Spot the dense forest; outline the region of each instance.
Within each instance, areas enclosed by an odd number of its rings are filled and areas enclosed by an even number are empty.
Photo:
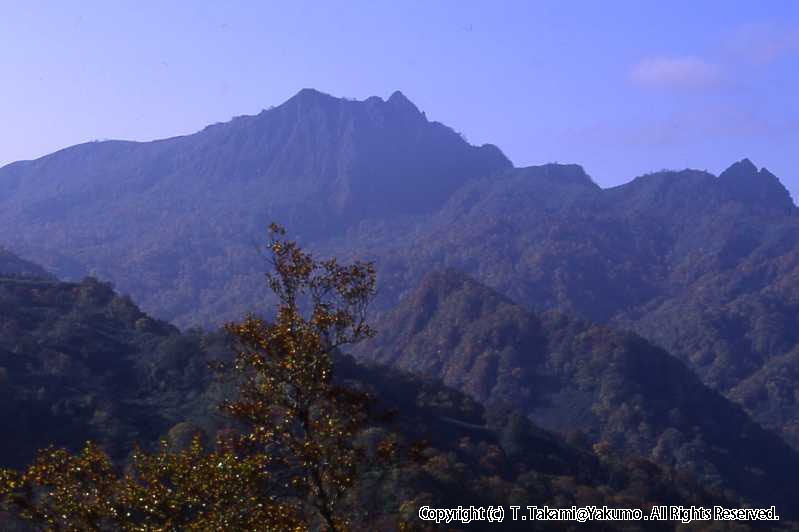
[[[607,190],[596,188],[578,167],[550,166],[517,170],[465,185],[411,245],[396,245],[389,235],[371,253],[385,272],[384,297],[403,295],[431,269],[454,268],[463,271],[532,310],[557,310],[638,333],[686,362],[709,386],[740,402],[758,422],[778,431],[795,446],[796,408],[786,371],[798,338],[796,277],[799,270],[799,219],[784,186],[771,174],[743,160],[717,178],[699,171],[663,172],[638,178],[626,185]],[[351,245],[357,249],[357,236]]]
[[[54,444],[75,455],[40,454],[34,463],[54,470],[39,489],[52,489],[71,468],[96,468],[98,457],[89,449],[79,453],[86,439],[91,439],[121,467],[141,466],[133,443],[153,452],[163,439],[165,456],[198,458],[191,454],[193,437],[211,442],[239,426],[232,420],[225,420],[217,408],[222,400],[236,394],[230,381],[214,379],[206,361],[231,361],[233,343],[229,333],[180,332],[174,327],[145,315],[126,297],[117,295],[110,286],[90,277],[80,283],[66,283],[47,278],[21,276],[2,280],[4,342],[2,363],[3,425],[17,428],[1,449],[5,467],[23,468],[33,460],[33,448]],[[405,442],[424,442],[416,458],[396,463],[377,477],[365,471],[350,491],[359,511],[348,514],[353,529],[393,529],[403,523],[416,526],[415,510],[422,504],[441,506],[507,504],[620,505],[647,509],[656,504],[739,504],[736,493],[701,481],[692,473],[590,444],[589,439],[574,431],[568,437],[536,427],[512,402],[492,401],[490,408],[434,379],[355,361],[352,357],[336,351],[333,368],[338,382],[370,394],[384,415],[359,429],[359,439],[366,443],[390,431]],[[0,520],[5,530],[26,530],[39,527],[29,514],[12,495],[0,504]],[[80,508],[87,507],[101,513],[85,499],[67,518],[51,517],[55,530],[86,517]],[[80,490],[93,489],[100,480],[79,479]],[[116,529],[112,521],[84,521],[106,529]],[[156,527],[157,517],[144,512],[143,524]],[[206,452],[217,461],[220,451],[212,447]]]
[[[422,284],[376,326],[384,333],[356,347],[357,356],[441,379],[446,384],[464,391],[487,404],[508,404],[523,411],[537,425],[566,434],[580,432],[587,441],[629,456],[641,456],[690,474],[718,488],[729,487],[762,504],[784,497],[786,506],[797,497],[791,482],[799,467],[799,453],[751,420],[739,406],[707,387],[677,359],[638,336],[568,317],[556,311],[537,315],[462,274],[451,270],[426,276]]]
[[[34,458],[36,449],[55,442],[74,448],[89,439],[103,444],[112,456],[122,459],[136,441],[154,441],[172,425],[187,418],[200,395],[205,367],[202,356],[212,351],[211,339],[192,332],[181,334],[178,328],[143,314],[129,298],[118,295],[109,285],[92,278],[76,283],[29,277],[0,279],[0,374],[3,380],[3,425],[17,427],[0,442],[0,465],[20,467]]]

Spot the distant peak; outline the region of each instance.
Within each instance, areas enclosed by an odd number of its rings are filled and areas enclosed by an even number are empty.
[[[546,175],[549,175],[557,177],[571,177],[575,178],[579,181],[586,181],[591,182],[590,178],[581,165],[577,164],[548,163],[542,166],[542,169]]]
[[[766,167],[762,167],[760,170],[759,175],[763,176],[765,178],[769,179],[773,179],[779,181],[779,180],[776,175],[770,172]]]
[[[287,101],[296,101],[305,102],[308,101],[333,100],[336,98],[328,94],[312,88],[304,88]]]
[[[308,97],[329,96],[327,94],[313,88],[303,88],[298,92],[296,96],[301,97]]]
[[[720,175],[720,178],[749,175],[750,176],[755,176],[758,172],[758,168],[747,158],[745,158],[733,164]]]
[[[406,96],[400,91],[396,89],[390,96],[388,100],[388,102],[410,102]]]
[[[422,116],[421,111],[400,91],[398,90],[393,92],[389,98],[384,102],[380,97],[372,96],[360,103],[373,105],[378,104],[384,104],[390,109],[414,115]],[[306,105],[329,102],[358,101],[339,98],[312,88],[303,88],[285,103],[298,103]]]
[[[532,177],[543,178],[555,183],[566,184],[581,185],[593,188],[599,188],[581,166],[577,164],[569,164],[549,163],[543,165],[520,168],[519,171]]]
[[[420,113],[419,109],[400,91],[398,90],[393,92],[386,103],[396,108],[402,108],[411,110],[416,113]]]
[[[745,158],[733,164],[719,175],[719,182],[729,190],[736,199],[770,208],[774,207],[791,211],[795,208],[790,194],[777,177],[765,168],[759,170],[749,159]]]

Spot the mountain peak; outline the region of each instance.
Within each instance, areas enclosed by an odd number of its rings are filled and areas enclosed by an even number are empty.
[[[303,88],[287,101],[286,103],[291,102],[315,102],[327,100],[334,100],[338,99],[331,95],[312,88]]]
[[[585,185],[594,188],[599,188],[596,184],[586,172],[582,166],[578,164],[569,164],[549,163],[539,167],[544,177],[566,184]]]
[[[297,97],[316,97],[325,96],[329,97],[330,95],[328,94],[313,88],[304,88],[297,92]]]
[[[720,176],[720,178],[724,178],[748,176],[755,176],[758,172],[757,167],[747,158],[746,158],[734,163],[723,172]]]
[[[506,175],[514,177],[517,181],[517,186],[527,189],[533,187],[540,192],[542,186],[549,187],[553,186],[558,188],[571,187],[587,188],[600,190],[599,186],[595,183],[580,165],[574,164],[549,163],[541,165],[513,168]]]
[[[391,95],[386,102],[389,105],[395,108],[411,110],[416,113],[420,113],[419,109],[400,91],[396,89]]]
[[[733,198],[749,204],[753,203],[765,208],[775,208],[790,212],[795,208],[789,192],[775,175],[764,168],[759,170],[747,157],[732,165],[719,175],[719,181],[729,192]]]
[[[399,90],[395,90],[390,96],[387,101],[390,103],[393,102],[406,102],[410,103],[410,100]]]

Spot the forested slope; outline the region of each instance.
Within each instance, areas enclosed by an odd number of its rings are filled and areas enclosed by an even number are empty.
[[[693,474],[714,485],[733,489],[762,504],[779,498],[785,506],[796,496],[793,479],[799,468],[799,454],[749,418],[741,408],[705,386],[682,362],[640,337],[552,312],[537,315],[469,278],[452,270],[427,276],[420,286],[378,324],[382,334],[358,347],[358,356],[440,379],[484,402],[514,405],[542,427],[564,433],[583,431],[591,442],[627,456],[642,456]]]

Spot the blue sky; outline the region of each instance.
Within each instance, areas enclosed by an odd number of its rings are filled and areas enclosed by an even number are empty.
[[[279,104],[305,86],[335,95],[361,99],[402,90],[429,118],[446,123],[475,143],[495,143],[519,166],[557,161],[580,163],[603,186],[618,184],[651,170],[692,167],[717,172],[744,156],[776,173],[799,200],[799,103],[799,1],[730,2],[498,1],[240,2],[115,1],[47,2],[0,0],[0,164],[37,157],[75,143],[104,138],[147,140],[197,131],[206,125]]]

